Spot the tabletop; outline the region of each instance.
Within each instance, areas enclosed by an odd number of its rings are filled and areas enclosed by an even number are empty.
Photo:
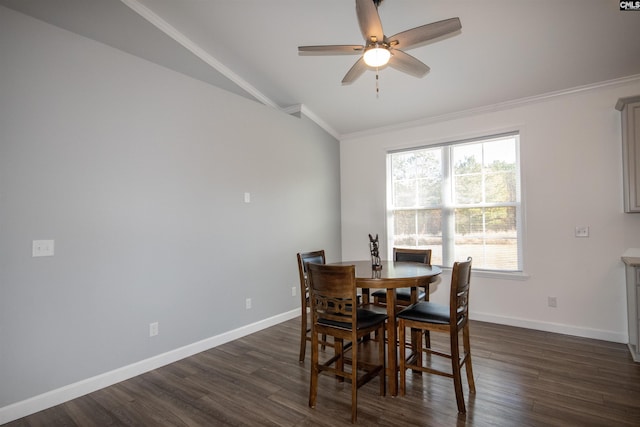
[[[395,288],[415,286],[421,286],[420,282],[426,281],[430,281],[436,276],[440,275],[442,271],[440,267],[425,264],[409,262],[381,261],[382,266],[382,270],[373,270],[370,259],[365,261],[347,261],[332,263],[334,265],[354,265],[356,270],[356,278],[360,287],[375,288]]]

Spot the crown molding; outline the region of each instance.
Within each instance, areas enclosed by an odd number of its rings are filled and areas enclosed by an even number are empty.
[[[413,121],[407,122],[361,131],[341,135],[339,140],[343,141],[365,137],[370,135],[374,135],[422,126],[435,123],[468,117],[484,113],[500,111],[536,103],[563,96],[609,87],[640,81],[640,74],[625,77],[576,87],[523,98],[503,102],[475,108],[434,116],[424,118]]]

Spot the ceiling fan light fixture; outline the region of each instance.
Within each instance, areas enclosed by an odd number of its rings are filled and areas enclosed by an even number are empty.
[[[391,56],[390,52],[387,48],[383,47],[376,43],[376,44],[366,50],[363,56],[364,61],[368,66],[373,67],[379,67],[383,66],[387,64]]]

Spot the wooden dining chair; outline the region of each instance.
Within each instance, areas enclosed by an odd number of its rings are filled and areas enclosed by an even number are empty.
[[[407,346],[400,346],[400,382],[401,396],[406,393],[406,370],[410,369],[445,376],[453,379],[458,412],[462,413],[466,412],[462,386],[461,374],[462,366],[466,366],[466,374],[470,393],[475,393],[475,386],[472,367],[469,330],[469,291],[472,260],[470,256],[466,261],[454,263],[451,280],[450,301],[448,305],[439,304],[427,301],[419,302],[408,307],[398,314],[399,341],[405,343],[406,335],[405,328],[410,328],[412,332],[419,331],[428,331],[449,334],[450,350],[447,354],[422,345],[421,334],[415,334],[418,338],[412,354],[407,358],[406,354]],[[448,358],[451,362],[451,371],[446,371],[423,365],[423,354],[429,354]],[[459,335],[462,331],[463,354],[460,353],[459,342]],[[432,361],[427,358],[427,362]]]
[[[399,248],[393,247],[393,260],[399,262],[417,262],[430,265],[431,261],[431,249],[411,249]],[[405,307],[411,305],[411,296],[412,292],[417,292],[417,301],[426,300],[428,301],[429,297],[428,288],[418,287],[420,288],[400,288],[396,290],[396,305],[398,306]],[[375,305],[386,306],[386,290],[379,290],[372,293],[373,300]]]
[[[358,308],[357,303],[355,265],[331,265],[308,263],[307,268],[309,283],[312,320],[312,356],[309,398],[309,407],[316,408],[319,373],[326,372],[343,380],[349,380],[351,384],[351,421],[355,422],[357,418],[357,389],[377,376],[380,378],[380,395],[385,395],[385,381],[386,369],[384,339],[373,341],[364,341],[359,344],[359,340],[375,332],[384,337],[386,314]],[[319,334],[324,334],[334,337],[335,355],[321,362],[319,358]],[[377,361],[359,360],[359,345],[377,345]],[[345,360],[345,351],[350,347],[350,361]]]
[[[309,295],[309,289],[307,275],[307,264],[311,262],[319,264],[326,264],[325,250],[318,250],[316,251],[306,252],[297,254],[300,285],[301,309],[301,332],[299,358],[299,362],[304,362],[306,350],[306,345],[307,341],[311,341],[311,328],[308,321]],[[326,337],[323,337],[323,346],[326,345]]]

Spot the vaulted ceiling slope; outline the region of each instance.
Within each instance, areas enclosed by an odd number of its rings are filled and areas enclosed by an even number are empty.
[[[304,1],[296,0],[179,0],[0,0],[0,4],[76,33],[104,43],[256,101],[287,111],[298,106],[337,138],[444,116],[532,97],[613,81],[640,78],[640,11],[622,11],[618,0],[459,0],[385,0],[378,9],[386,36],[443,19],[459,17],[463,28],[458,34],[421,45],[407,52],[432,68],[424,78],[417,78],[388,67],[379,70],[377,83],[375,70],[367,70],[354,84],[343,86],[340,82],[357,57],[350,55],[324,56],[303,56],[298,54],[298,45],[363,44],[353,0]]]

